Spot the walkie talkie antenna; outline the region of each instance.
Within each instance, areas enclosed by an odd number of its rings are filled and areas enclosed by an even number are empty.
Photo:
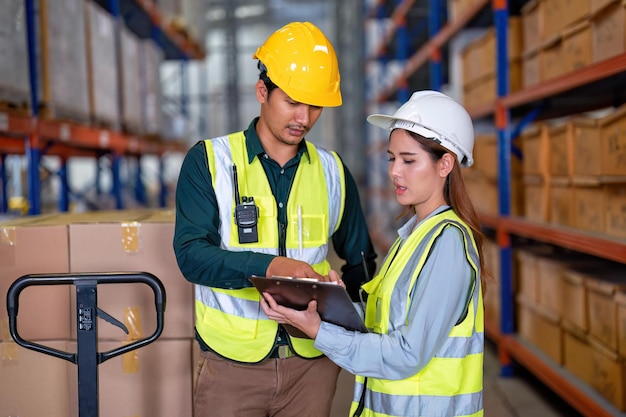
[[[240,195],[238,185],[238,180],[237,169],[235,164],[233,164],[232,167],[232,175],[233,185],[235,197],[235,202],[236,204],[240,204]]]

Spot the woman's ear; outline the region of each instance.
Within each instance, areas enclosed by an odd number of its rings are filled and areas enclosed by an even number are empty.
[[[455,158],[456,158],[453,154],[449,153],[445,153],[442,157],[439,162],[439,167],[440,175],[441,177],[445,177],[451,172],[454,167]]]

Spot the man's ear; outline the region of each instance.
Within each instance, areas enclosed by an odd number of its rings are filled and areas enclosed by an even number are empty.
[[[258,80],[255,87],[256,87],[256,97],[258,102],[262,104],[266,102],[268,97],[268,92],[267,88],[262,80]]]
[[[439,162],[440,176],[445,177],[451,172],[454,167],[454,162],[456,157],[453,154],[449,153],[445,153],[442,157]]]

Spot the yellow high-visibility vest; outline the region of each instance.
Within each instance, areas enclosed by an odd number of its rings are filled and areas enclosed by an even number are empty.
[[[350,415],[354,413],[365,389],[362,417],[417,416],[442,417],[483,417],[483,404],[482,400],[483,384],[484,324],[478,253],[470,228],[451,210],[446,210],[427,219],[402,243],[400,238],[394,243],[378,275],[371,281],[362,286],[368,294],[365,323],[368,328],[379,334],[388,334],[391,320],[396,328],[407,322],[411,295],[405,291],[394,291],[399,280],[410,280],[409,284],[402,287],[412,289],[436,240],[447,227],[456,227],[462,232],[467,259],[474,273],[471,295],[465,318],[452,329],[445,343],[432,360],[417,374],[402,380],[356,377],[357,382]],[[417,267],[410,271],[408,259],[418,257]],[[392,304],[394,312],[401,312],[394,315],[390,314]]]
[[[279,231],[277,205],[262,165],[257,157],[249,162],[243,131],[225,136],[205,141],[209,167],[219,208],[221,247],[233,251],[251,251],[278,255]],[[286,238],[286,256],[308,262],[320,274],[327,274],[331,268],[327,258],[329,240],[340,223],[344,208],[345,196],[344,170],[339,158],[335,153],[306,142],[308,155],[303,155],[296,172],[287,203],[288,224]],[[195,285],[195,295],[196,329],[206,344],[220,355],[241,362],[255,363],[264,359],[272,349],[278,329],[276,322],[268,319],[260,307],[260,295],[254,287],[228,290]],[[240,244],[233,213],[235,207],[232,169],[233,163],[237,167],[240,195],[252,196],[259,209],[258,228],[258,242]],[[313,347],[313,341],[309,339],[290,337],[290,344],[298,355],[308,358],[321,356],[321,352]]]

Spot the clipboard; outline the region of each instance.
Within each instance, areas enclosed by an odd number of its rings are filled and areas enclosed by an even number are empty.
[[[346,328],[344,329],[367,333],[368,331],[361,316],[354,305],[346,290],[339,284],[308,279],[302,279],[287,277],[262,277],[253,275],[249,279],[259,292],[267,292],[272,295],[278,304],[298,310],[305,310],[311,300],[316,299],[318,304],[317,308],[322,320]],[[303,333],[291,325],[283,325],[291,336],[302,338],[309,338]]]

